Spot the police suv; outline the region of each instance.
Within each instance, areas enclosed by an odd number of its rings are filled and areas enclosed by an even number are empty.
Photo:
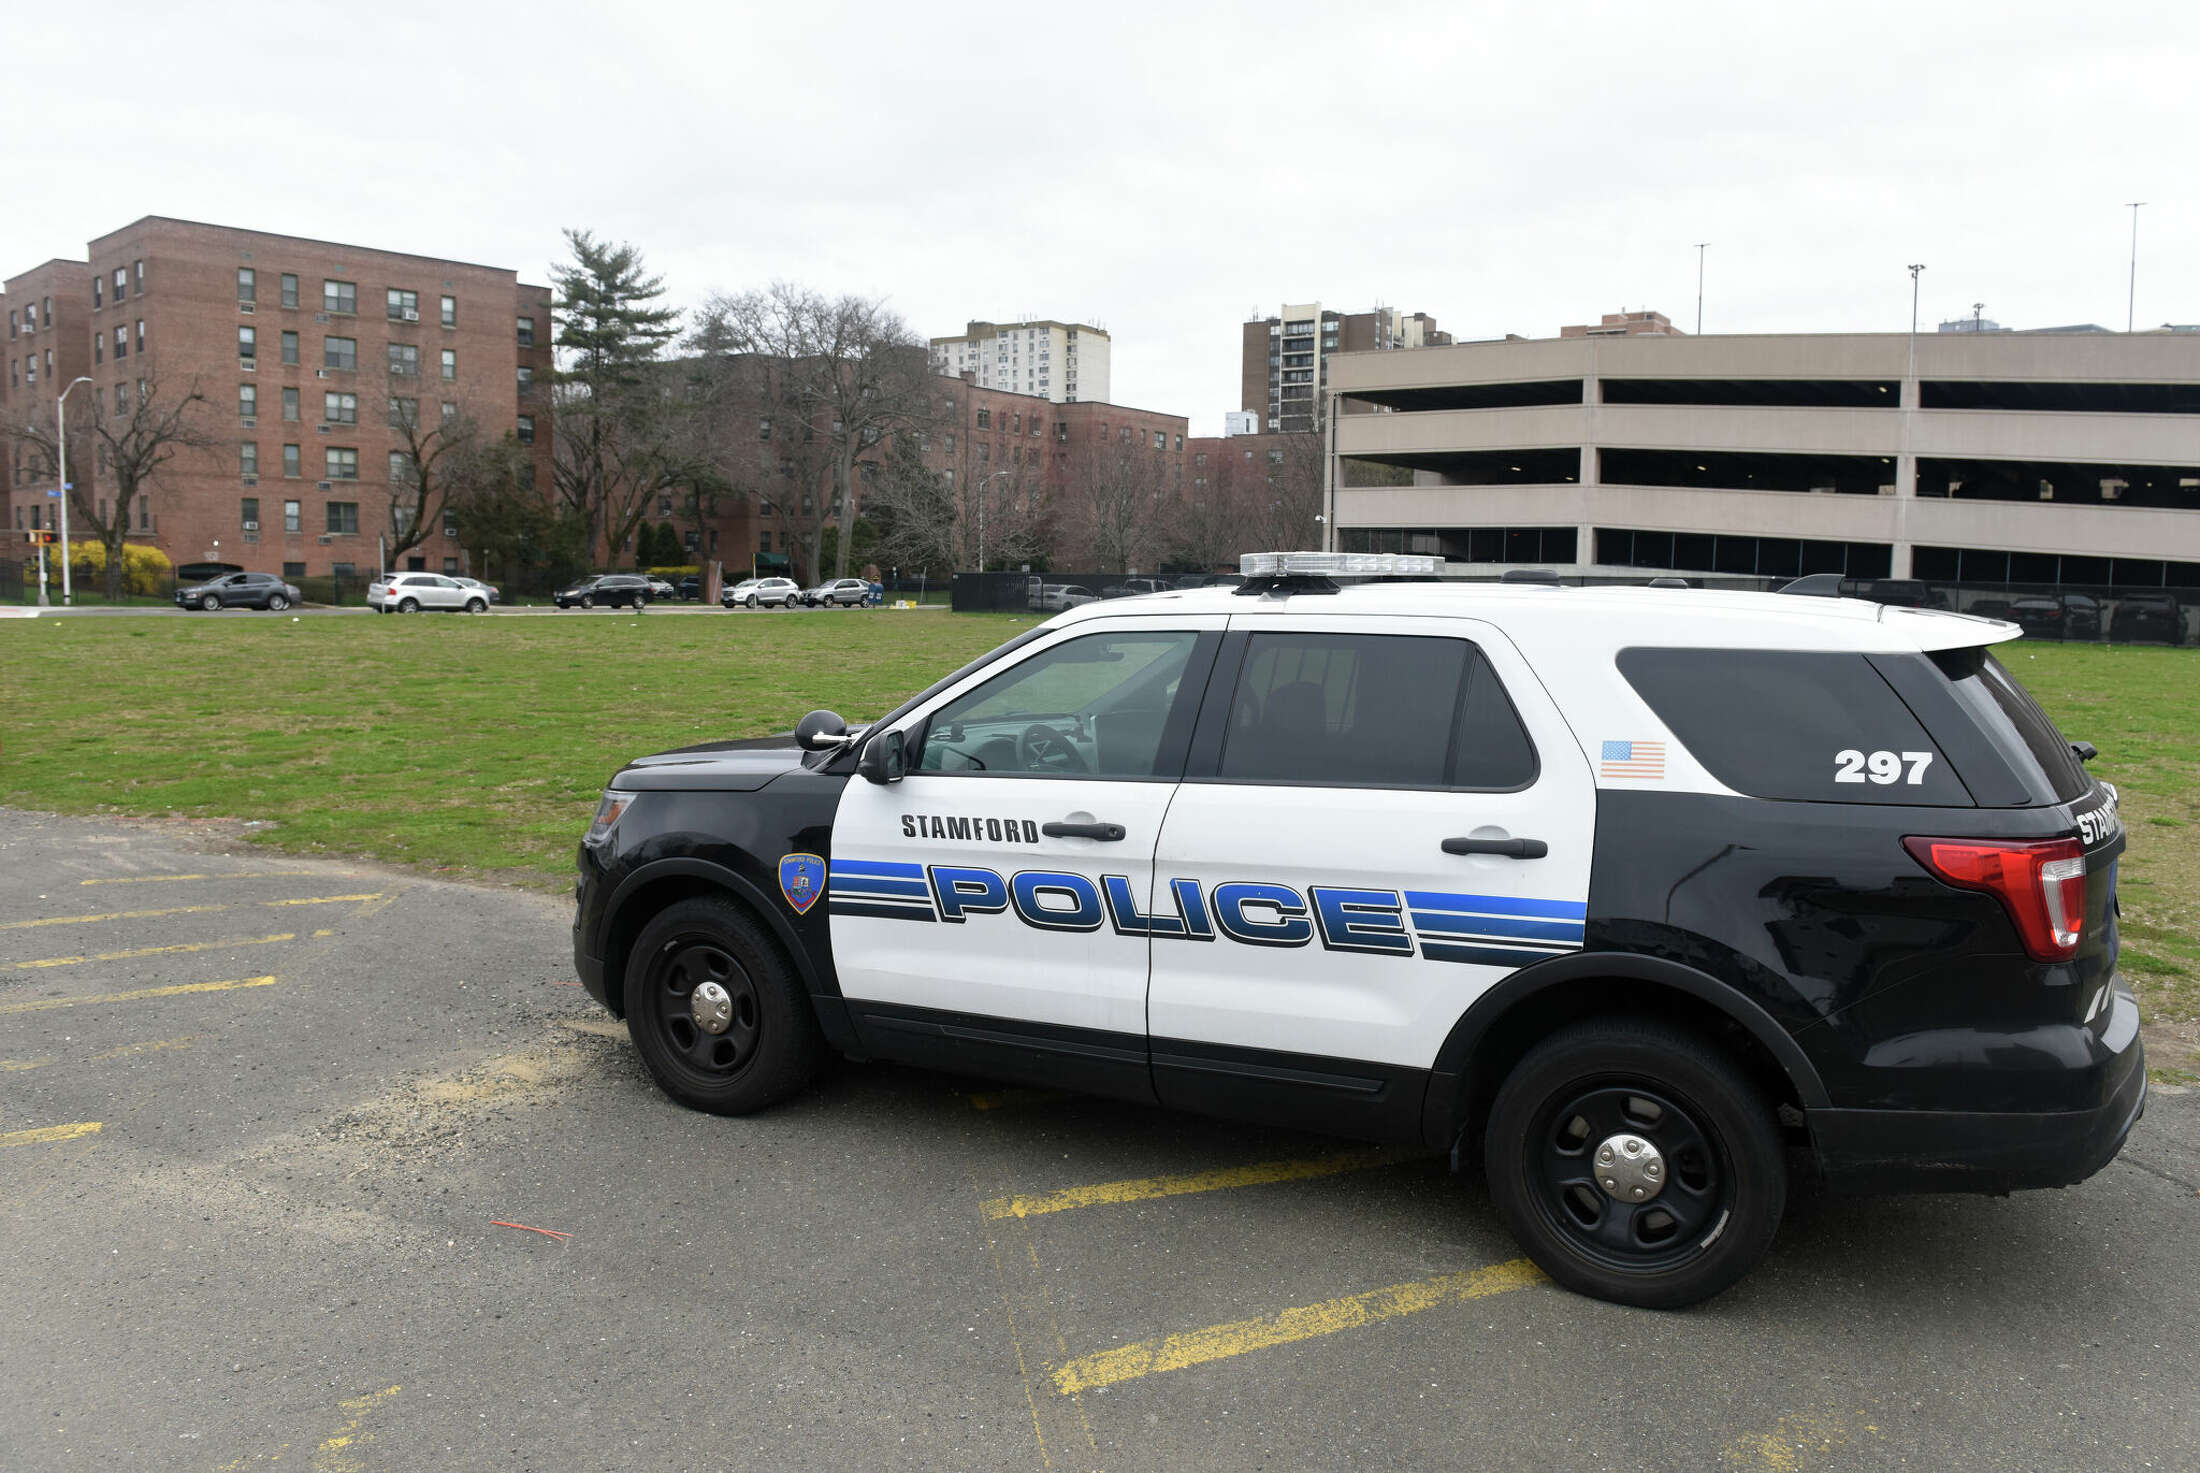
[[[1434,560],[1277,553],[1246,560],[1247,584],[1088,603],[1043,622],[859,730],[816,711],[790,737],[714,744],[640,759],[616,774],[580,850],[575,961],[667,1094],[700,1110],[746,1113],[800,1090],[828,1049],[1439,1150],[1485,1169],[1494,1201],[1528,1253],[1560,1284],[1631,1305],[1681,1307],[1735,1283],[1769,1248],[1794,1168],[1851,1191],[2001,1191],[2078,1183],[2113,1158],[2142,1110],[2146,1088],[2135,1003],[2117,976],[2117,800],[1993,654],[2012,624],[1845,599],[1671,589],[1332,581],[1329,575],[1430,572]]]

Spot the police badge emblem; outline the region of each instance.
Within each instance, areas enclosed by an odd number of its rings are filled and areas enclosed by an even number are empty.
[[[824,893],[827,863],[819,856],[806,853],[794,853],[783,857],[779,865],[779,879],[783,896],[789,905],[798,915],[805,914]]]

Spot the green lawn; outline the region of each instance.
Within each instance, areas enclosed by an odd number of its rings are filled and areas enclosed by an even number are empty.
[[[875,611],[857,614],[650,616],[579,614],[549,618],[64,618],[0,622],[0,803],[34,809],[267,820],[253,841],[296,852],[353,855],[475,873],[550,889],[567,882],[573,846],[606,779],[629,756],[702,741],[782,731],[820,705],[863,720],[1030,624],[1026,618]],[[2066,731],[2101,748],[2095,770],[2120,786],[2131,843],[2121,871],[2126,966],[2141,989],[2165,1080],[2200,1076],[2200,651],[2023,643],[2002,655]]]

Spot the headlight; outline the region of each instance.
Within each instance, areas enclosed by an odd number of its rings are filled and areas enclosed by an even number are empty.
[[[615,790],[606,790],[583,841],[593,847],[606,841],[619,819],[639,794]]]

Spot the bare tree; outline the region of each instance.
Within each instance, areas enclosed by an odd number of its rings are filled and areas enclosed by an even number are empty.
[[[89,428],[71,436],[70,455],[80,469],[68,494],[78,522],[95,532],[105,551],[107,598],[120,598],[124,565],[123,548],[130,530],[133,507],[179,450],[208,450],[217,442],[198,423],[204,399],[195,379],[184,389],[166,392],[157,378],[138,379],[134,392],[123,388],[118,405],[102,392],[92,394]],[[60,448],[54,427],[37,415],[0,426],[0,434],[24,448],[41,476],[56,476]],[[103,506],[93,487],[110,493]]]
[[[981,463],[975,476],[966,468],[939,470],[928,465],[928,444],[921,431],[908,431],[896,437],[878,480],[866,491],[865,513],[880,531],[879,555],[908,570],[925,570],[938,575],[998,564],[1018,564],[1037,558],[1045,547],[1045,506],[1038,460],[1032,459],[988,471]]]
[[[1174,490],[1165,483],[1158,458],[1136,447],[1098,445],[1085,456],[1074,477],[1069,510],[1074,517],[1084,560],[1096,571],[1121,573],[1153,565],[1163,544],[1163,529]]]
[[[782,480],[798,483],[792,497],[772,497],[798,552],[814,562],[828,517],[838,526],[835,576],[844,576],[858,505],[854,466],[891,434],[927,425],[933,410],[926,347],[883,302],[851,295],[831,297],[782,281],[765,290],[712,298],[702,310],[690,346],[722,358],[752,357],[763,360],[764,414],[779,437]],[[796,444],[821,450],[825,483],[821,486],[803,474],[811,455],[793,451]]]
[[[462,403],[446,401],[434,417],[422,415],[419,398],[391,392],[384,396],[383,413],[397,446],[389,468],[388,488],[390,541],[386,554],[393,566],[401,555],[422,544],[442,519],[456,483],[470,467],[481,437],[479,425]]]

